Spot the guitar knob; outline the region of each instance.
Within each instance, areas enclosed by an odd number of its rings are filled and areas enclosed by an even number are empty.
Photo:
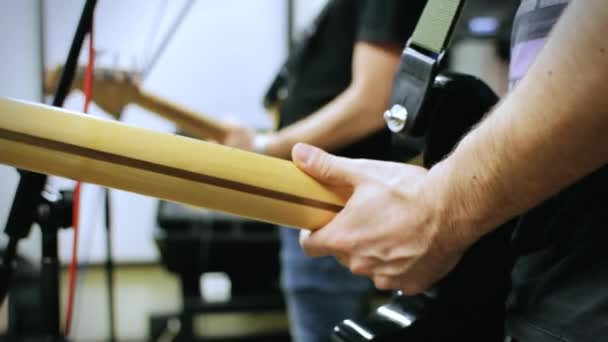
[[[402,106],[398,104],[394,104],[389,110],[385,111],[384,116],[385,121],[388,127],[392,132],[396,133],[400,132],[404,129],[407,122],[408,114],[407,109]]]

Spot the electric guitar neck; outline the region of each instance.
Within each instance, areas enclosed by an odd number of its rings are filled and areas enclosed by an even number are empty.
[[[228,125],[207,115],[189,109],[146,91],[140,87],[137,74],[129,73],[125,71],[96,68],[94,72],[92,100],[102,109],[117,118],[128,104],[134,104],[139,106],[171,121],[188,134],[199,139],[219,141],[223,140],[229,129]],[[64,67],[60,66],[53,70],[45,72],[44,83],[45,94],[53,94]],[[74,89],[83,90],[84,68],[78,68],[73,85]]]
[[[138,193],[176,202],[207,208],[257,220],[295,227],[315,229],[324,225],[342,208],[349,194],[324,187],[298,169],[290,162],[195,139],[133,127],[114,121],[101,119],[44,105],[0,98],[0,163],[41,173],[50,174]]]

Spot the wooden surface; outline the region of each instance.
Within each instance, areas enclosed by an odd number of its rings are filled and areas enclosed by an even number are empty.
[[[38,172],[56,175],[201,207],[222,211],[258,220],[302,228],[314,229],[328,222],[342,208],[349,190],[340,191],[327,189],[299,170],[290,162],[184,137],[156,132],[38,104],[0,98],[0,163]]]
[[[133,98],[132,102],[173,122],[179,127],[193,136],[202,139],[208,140],[223,141],[224,138],[229,128],[224,124],[207,116],[193,111],[158,96],[152,94],[143,90],[139,89],[136,96]]]

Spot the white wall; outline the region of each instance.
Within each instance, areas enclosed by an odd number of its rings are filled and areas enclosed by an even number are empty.
[[[213,117],[231,115],[250,125],[261,128],[270,127],[270,122],[261,104],[263,94],[286,56],[286,2],[281,0],[244,1],[240,0],[197,0],[155,67],[142,84],[145,89]],[[141,68],[184,4],[185,0],[122,1],[100,0],[95,17],[95,36],[98,55],[95,65],[109,67],[116,66],[133,70]],[[148,197],[112,190],[112,201],[114,256],[118,261],[133,262],[157,260],[157,252],[153,242],[157,200]],[[45,38],[47,52],[45,64],[50,67],[63,63],[83,4],[82,0],[45,0],[46,31]],[[83,221],[79,258],[99,262],[105,258],[102,196],[98,187],[87,185],[85,191],[81,216]],[[129,124],[162,131],[174,131],[174,125],[134,106],[128,106],[122,120]],[[71,248],[72,231],[66,231],[61,234],[61,258],[68,261]],[[83,99],[79,93],[69,97],[65,107],[81,110]],[[74,186],[69,182],[59,181],[60,186]],[[83,53],[80,60],[85,63],[87,53]],[[93,114],[105,115],[94,108]]]

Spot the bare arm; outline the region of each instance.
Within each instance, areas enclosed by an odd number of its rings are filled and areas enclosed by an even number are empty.
[[[365,42],[357,42],[354,47],[352,67],[352,81],[348,88],[337,97],[317,111],[309,116],[277,132],[273,141],[268,147],[268,154],[279,157],[288,158],[295,143],[304,142],[318,146],[328,150],[332,150],[343,147],[364,137],[382,128],[384,124],[381,114],[386,108],[391,91],[392,82],[400,57],[401,47],[394,45],[383,45]]]
[[[578,1],[572,3],[559,21],[546,45],[525,77],[516,88],[476,130],[472,131],[449,158],[431,170],[428,182],[442,184],[445,202],[468,203],[468,208],[457,208],[474,221],[476,227],[483,230],[472,232],[474,238],[509,218],[531,207],[608,162],[608,39],[608,8],[604,1]]]
[[[528,209],[608,162],[608,39],[608,8],[602,0],[578,1],[572,2],[555,28],[546,45],[527,75],[507,98],[497,106],[493,113],[464,139],[450,156],[429,171],[411,165],[339,158],[305,145],[297,145],[293,152],[295,164],[321,182],[353,188],[353,194],[346,206],[329,224],[302,239],[303,248],[311,255],[334,254],[355,273],[370,276],[379,288],[398,288],[412,294],[422,291],[452,269],[467,248],[481,236],[511,217]]]
[[[377,131],[382,128],[384,124],[381,114],[387,105],[390,94],[394,74],[399,62],[401,47],[396,45],[378,44],[366,42],[359,42],[354,45],[352,68],[352,79],[350,85],[340,94],[327,104],[307,117],[269,136],[269,142],[265,149],[264,154],[282,158],[289,158],[293,146],[299,142],[305,142],[331,150],[343,147]],[[233,135],[228,137],[223,143],[245,149],[253,149],[253,134],[246,129],[235,127]]]

